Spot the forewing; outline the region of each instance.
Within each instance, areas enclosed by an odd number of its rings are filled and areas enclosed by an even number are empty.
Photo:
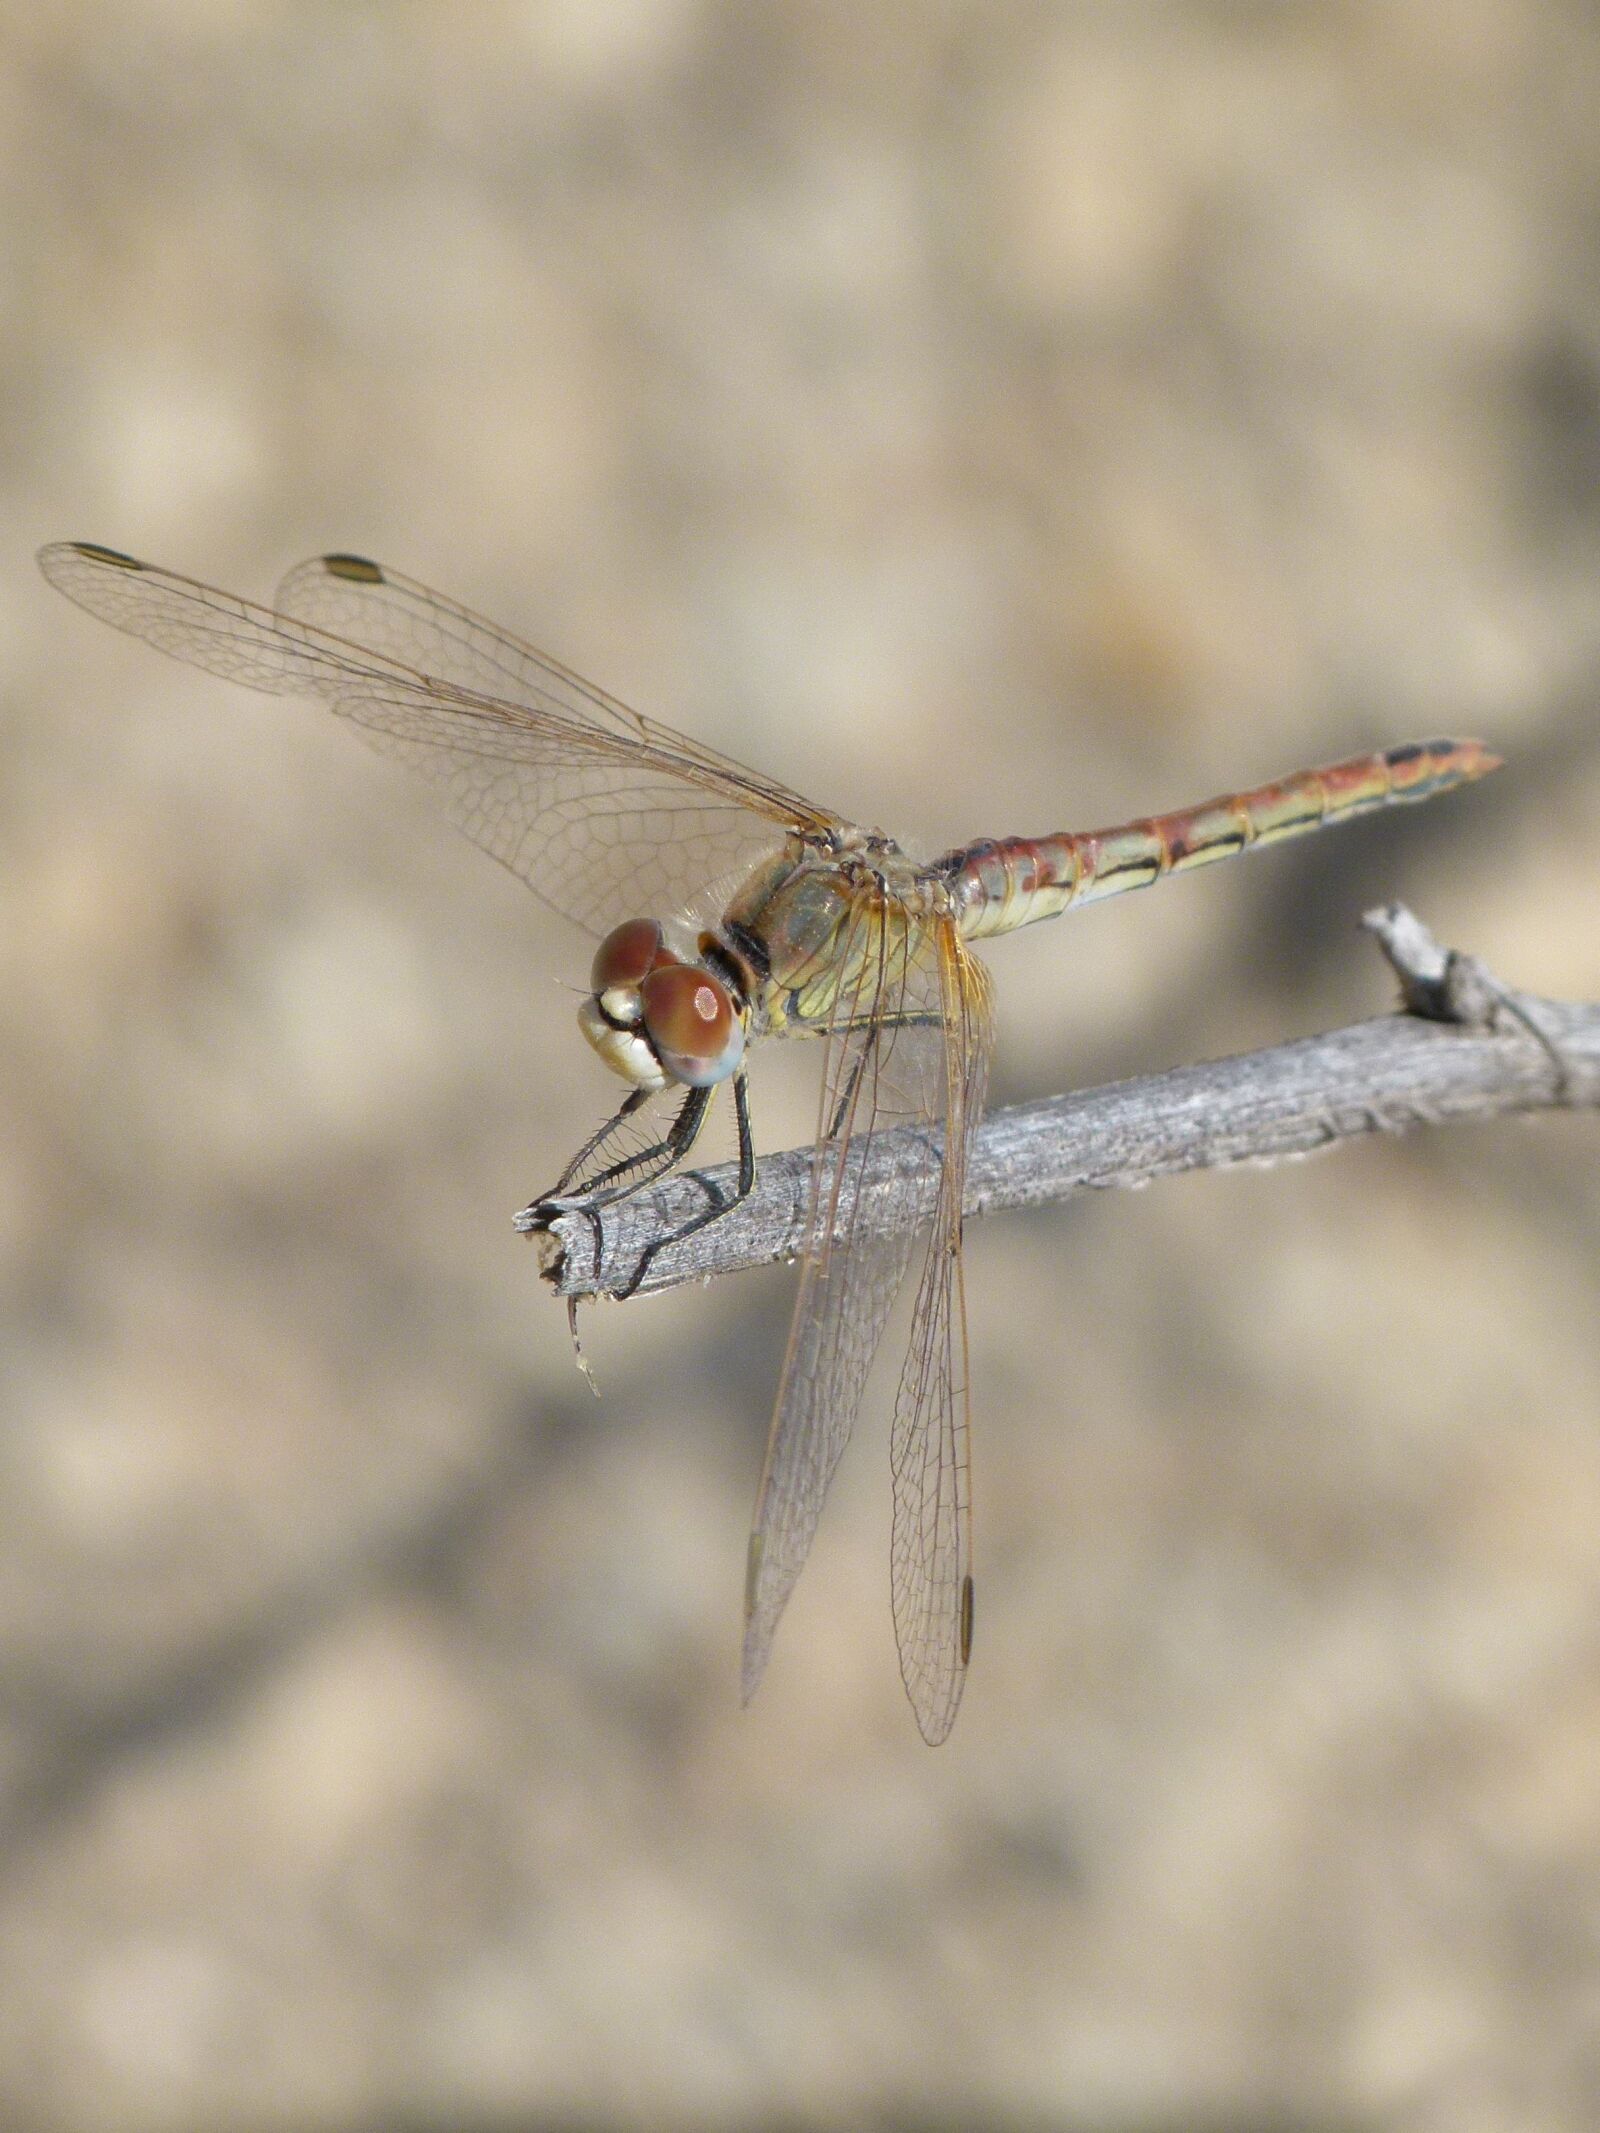
[[[287,572],[274,598],[275,612],[369,649],[433,682],[616,734],[634,750],[641,743],[683,775],[696,774],[747,805],[756,804],[773,820],[820,828],[833,818],[779,782],[626,705],[497,624],[415,580],[361,557],[333,555],[312,558]]]
[[[955,1720],[970,1654],[973,1614],[968,1366],[962,1262],[962,1211],[967,1152],[981,1115],[992,1042],[992,1015],[988,974],[948,923],[941,930],[939,962],[943,1019],[944,1158],[891,1435],[894,1508],[890,1567],[893,1610],[903,1679],[924,1737],[931,1745],[944,1740]]]
[[[267,693],[315,695],[360,727],[373,746],[404,761],[441,789],[458,825],[552,907],[598,933],[625,917],[689,906],[707,882],[740,873],[792,831],[815,830],[824,817],[799,796],[624,706],[447,599],[360,558],[319,557],[290,573],[279,596],[292,606],[281,613],[89,544],[56,544],[39,555],[44,575],[78,605],[186,663]]]
[[[827,1041],[817,1145],[811,1173],[807,1246],[755,1513],[747,1574],[742,1693],[748,1702],[763,1675],[777,1623],[811,1547],[829,1480],[850,1435],[867,1374],[922,1224],[934,1206],[938,1184],[930,1165],[911,1165],[869,1209],[862,1194],[863,1161],[874,1134],[894,1125],[934,1120],[941,1114],[946,1044],[935,935],[923,921],[909,932],[885,923],[882,906],[864,896],[839,965],[855,973],[839,992]]]

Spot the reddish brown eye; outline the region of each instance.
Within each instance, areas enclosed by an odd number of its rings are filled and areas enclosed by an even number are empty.
[[[637,919],[620,924],[605,937],[595,955],[591,977],[591,989],[597,996],[615,988],[636,989],[665,953],[661,926],[655,920]]]
[[[654,969],[641,986],[644,1026],[657,1056],[672,1077],[690,1086],[709,1086],[731,1074],[743,1053],[745,1031],[723,984],[705,970],[691,965],[671,964]]]

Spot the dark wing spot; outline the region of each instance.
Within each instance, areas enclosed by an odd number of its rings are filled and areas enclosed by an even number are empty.
[[[353,582],[371,584],[384,583],[384,575],[380,566],[367,558],[347,553],[333,553],[322,557],[323,564],[329,575]]]
[[[69,544],[73,551],[89,560],[141,573],[147,567],[137,559],[125,553],[99,544],[84,542],[74,542]]]

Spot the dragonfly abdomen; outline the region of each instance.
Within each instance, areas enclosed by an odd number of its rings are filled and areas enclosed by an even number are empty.
[[[982,841],[951,853],[937,864],[954,892],[963,936],[975,940],[1056,915],[1070,905],[1100,900],[1234,855],[1255,846],[1275,843],[1386,805],[1420,801],[1491,772],[1501,761],[1475,741],[1444,739],[1403,745],[1297,773],[1261,787],[1207,801],[1193,808],[1094,831]]]

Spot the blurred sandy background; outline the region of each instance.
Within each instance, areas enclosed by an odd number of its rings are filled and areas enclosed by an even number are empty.
[[[899,1689],[888,1611],[885,1418],[859,1433],[754,1709],[735,1700],[742,1551],[793,1278],[782,1271],[587,1317],[597,1405],[511,1222],[612,1098],[571,1021],[590,950],[445,827],[431,800],[320,713],[196,678],[75,614],[32,571],[39,540],[91,536],[262,596],[303,553],[365,549],[471,600],[632,700],[917,843],[1111,820],[1408,735],[1482,732],[1513,762],[1494,785],[998,944],[1001,1101],[1242,1048],[1384,1009],[1391,989],[1356,916],[1393,893],[1522,985],[1600,997],[1600,14],[1576,0],[1316,4],[299,6],[8,6],[0,18],[0,1254],[0,2123],[9,2129],[465,2129],[731,2126],[1528,2133],[1600,2122],[1600,1205],[1592,1117],[1437,1136],[980,1226],[969,1242],[978,1417],[979,1647],[952,1743],[926,1752]],[[775,1060],[755,1086],[766,1146],[804,1136],[808,1063]]]

